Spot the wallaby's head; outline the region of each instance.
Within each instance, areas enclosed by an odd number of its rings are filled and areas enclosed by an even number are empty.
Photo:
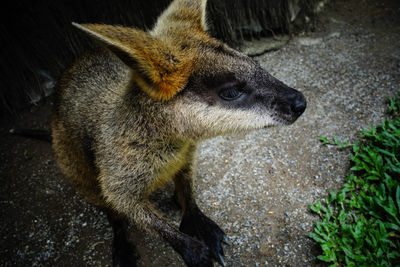
[[[171,126],[171,130],[178,137],[193,139],[204,138],[230,132],[261,128],[274,125],[292,124],[306,109],[306,100],[301,93],[287,86],[262,69],[257,62],[208,35],[205,12],[207,0],[174,0],[159,18],[154,28],[149,32],[124,27],[92,24],[74,25],[101,42],[132,69],[132,81],[136,85],[131,87],[146,92],[145,96],[153,100],[155,104],[165,108],[165,118]]]

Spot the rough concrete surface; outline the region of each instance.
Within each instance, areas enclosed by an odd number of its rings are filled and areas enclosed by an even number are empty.
[[[232,244],[225,247],[225,259],[228,266],[313,266],[324,265],[316,260],[320,248],[307,236],[317,218],[309,211],[308,205],[325,197],[329,190],[339,188],[348,172],[349,151],[321,146],[318,140],[320,135],[354,141],[362,128],[378,122],[385,116],[385,99],[400,90],[400,5],[398,1],[364,1],[333,1],[322,14],[316,32],[294,36],[283,49],[254,58],[265,68],[282,81],[304,93],[308,101],[308,109],[294,125],[242,134],[219,137],[202,143],[199,149],[195,188],[199,206],[224,229]],[[1,219],[0,266],[110,266],[112,231],[104,215],[78,195],[63,178],[54,160],[50,145],[43,142],[8,136],[8,129],[13,127],[48,129],[52,102],[50,97],[39,106],[35,106],[1,129],[0,160],[0,213]],[[164,242],[132,229],[132,238],[137,243],[141,266],[182,266],[183,262],[173,250]],[[172,200],[172,190],[170,185],[163,191],[156,192],[152,198],[163,214],[178,224],[179,210]]]

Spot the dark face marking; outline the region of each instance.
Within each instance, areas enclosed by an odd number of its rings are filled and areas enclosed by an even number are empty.
[[[200,45],[202,50],[212,50],[215,54],[222,55],[230,57],[237,57],[238,55],[238,53],[234,50],[230,48],[226,45],[223,43],[219,43],[201,43]]]
[[[211,88],[212,87],[217,87],[221,86],[225,83],[233,82],[237,81],[237,80],[234,73],[230,72],[225,72],[227,73],[222,73],[208,76],[204,77],[202,82],[203,82],[204,85]]]
[[[287,86],[272,76],[258,65],[259,64],[248,58],[238,56],[234,57],[230,56],[220,57],[228,61],[226,62],[221,62],[216,66],[215,61],[210,64],[212,68],[207,69],[207,65],[202,71],[202,75],[193,74],[188,85],[188,90],[195,92],[204,101],[211,106],[219,106],[223,108],[230,109],[251,110],[259,113],[264,112],[271,115],[275,120],[285,124],[292,123],[303,113],[306,107],[306,101],[303,95],[299,92]]]
[[[259,65],[256,61],[216,40],[212,40],[209,42],[203,42],[195,43],[194,48],[200,49],[199,68],[191,75],[185,89],[180,93],[191,92],[198,96],[196,101],[205,102],[208,106],[219,107],[229,112],[229,110],[235,110],[250,111],[249,116],[249,120],[251,120],[251,114],[255,114],[262,115],[257,118],[270,118],[277,122],[285,124],[293,123],[304,111],[306,107],[306,101],[303,95],[299,92],[287,86],[272,76]]]

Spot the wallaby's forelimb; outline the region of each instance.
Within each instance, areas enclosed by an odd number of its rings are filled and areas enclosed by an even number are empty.
[[[174,192],[176,200],[180,206],[182,210],[182,214],[184,215],[185,214],[187,210],[189,210],[195,206],[196,206],[195,200],[193,197],[192,186],[191,170],[187,167],[185,167],[179,172],[177,174],[174,178],[175,190],[175,192]]]
[[[217,224],[202,213],[200,209],[199,209],[193,196],[193,183],[191,166],[187,165],[174,177],[175,189],[175,196],[178,203],[182,209],[182,219],[179,230],[184,233],[185,233],[202,241],[209,247],[213,258],[219,262],[223,266],[225,266],[223,259],[224,254],[221,242],[225,242],[226,238],[225,234],[221,228]]]
[[[156,233],[169,243],[182,257],[188,266],[213,266],[212,259],[211,261],[212,255],[208,246],[204,243],[180,231],[171,225],[154,211],[149,204],[144,201],[136,206],[135,213],[140,213],[140,216],[136,217],[135,223],[139,225],[145,225],[148,230]]]

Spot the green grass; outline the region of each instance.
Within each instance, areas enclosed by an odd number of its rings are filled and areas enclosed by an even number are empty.
[[[308,235],[320,245],[322,252],[317,259],[330,263],[334,266],[400,266],[400,132],[400,91],[398,96],[389,100],[390,119],[386,119],[381,123],[361,132],[362,139],[351,146],[346,142],[342,142],[335,138],[331,141],[324,137],[320,137],[321,142],[326,145],[335,145],[341,148],[351,147],[352,151],[350,172],[342,188],[337,192],[331,191],[328,197],[323,201],[318,201],[310,206],[311,210],[320,216],[320,220],[315,224],[314,231]]]

